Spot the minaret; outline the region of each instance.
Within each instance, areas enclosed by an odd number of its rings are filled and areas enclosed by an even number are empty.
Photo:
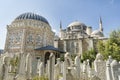
[[[59,36],[61,39],[62,35],[62,22],[60,20],[60,29]]]
[[[62,30],[62,22],[60,20],[60,30]]]
[[[102,20],[100,16],[99,23],[99,28],[102,33],[103,31]]]

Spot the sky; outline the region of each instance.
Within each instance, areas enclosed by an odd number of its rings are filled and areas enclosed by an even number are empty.
[[[38,14],[46,18],[51,26],[54,32],[56,32],[57,35],[59,31],[60,20],[62,23],[62,27],[65,29],[70,23],[74,21],[78,21],[83,23],[87,25],[88,26],[92,26],[93,30],[95,30],[99,28],[99,20],[100,16],[101,16],[103,24],[104,31],[104,35],[108,37],[109,33],[113,30],[119,29],[120,27],[120,0],[0,0],[0,49],[4,49],[5,42],[6,38],[7,28],[6,30],[6,25],[12,24],[10,23],[18,16],[23,13],[30,12]]]

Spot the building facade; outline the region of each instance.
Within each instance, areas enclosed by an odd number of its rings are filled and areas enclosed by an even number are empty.
[[[100,40],[106,40],[105,36],[104,38],[103,30],[102,21],[100,17],[99,24],[99,28],[98,30],[94,30],[93,32],[92,27],[86,26],[85,24],[78,21],[75,21],[69,24],[66,29],[62,29],[62,25],[60,22],[60,29],[59,36],[55,38],[54,44],[57,48],[61,48],[60,49],[70,53],[73,54],[80,55],[86,51],[91,49],[95,49],[96,47],[97,41]]]
[[[7,25],[7,32],[6,41],[5,48],[5,52],[12,53],[12,52],[15,53],[19,52],[22,53],[33,53],[35,48],[44,47],[42,46],[52,45],[53,47],[54,37],[54,32],[52,32],[51,27],[48,22],[45,18],[39,15],[32,13],[24,13],[20,15],[9,25]]]

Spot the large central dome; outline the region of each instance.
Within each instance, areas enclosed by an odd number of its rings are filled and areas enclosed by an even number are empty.
[[[36,14],[29,12],[28,13],[24,13],[18,16],[15,20],[19,20],[30,19],[41,21],[46,23],[49,24],[47,20],[48,19],[46,19],[43,17],[37,14]]]

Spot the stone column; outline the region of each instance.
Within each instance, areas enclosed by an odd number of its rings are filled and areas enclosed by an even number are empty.
[[[55,56],[52,52],[49,58],[50,62],[49,67],[49,75],[48,78],[49,76],[49,80],[54,80],[54,72],[55,60]]]

